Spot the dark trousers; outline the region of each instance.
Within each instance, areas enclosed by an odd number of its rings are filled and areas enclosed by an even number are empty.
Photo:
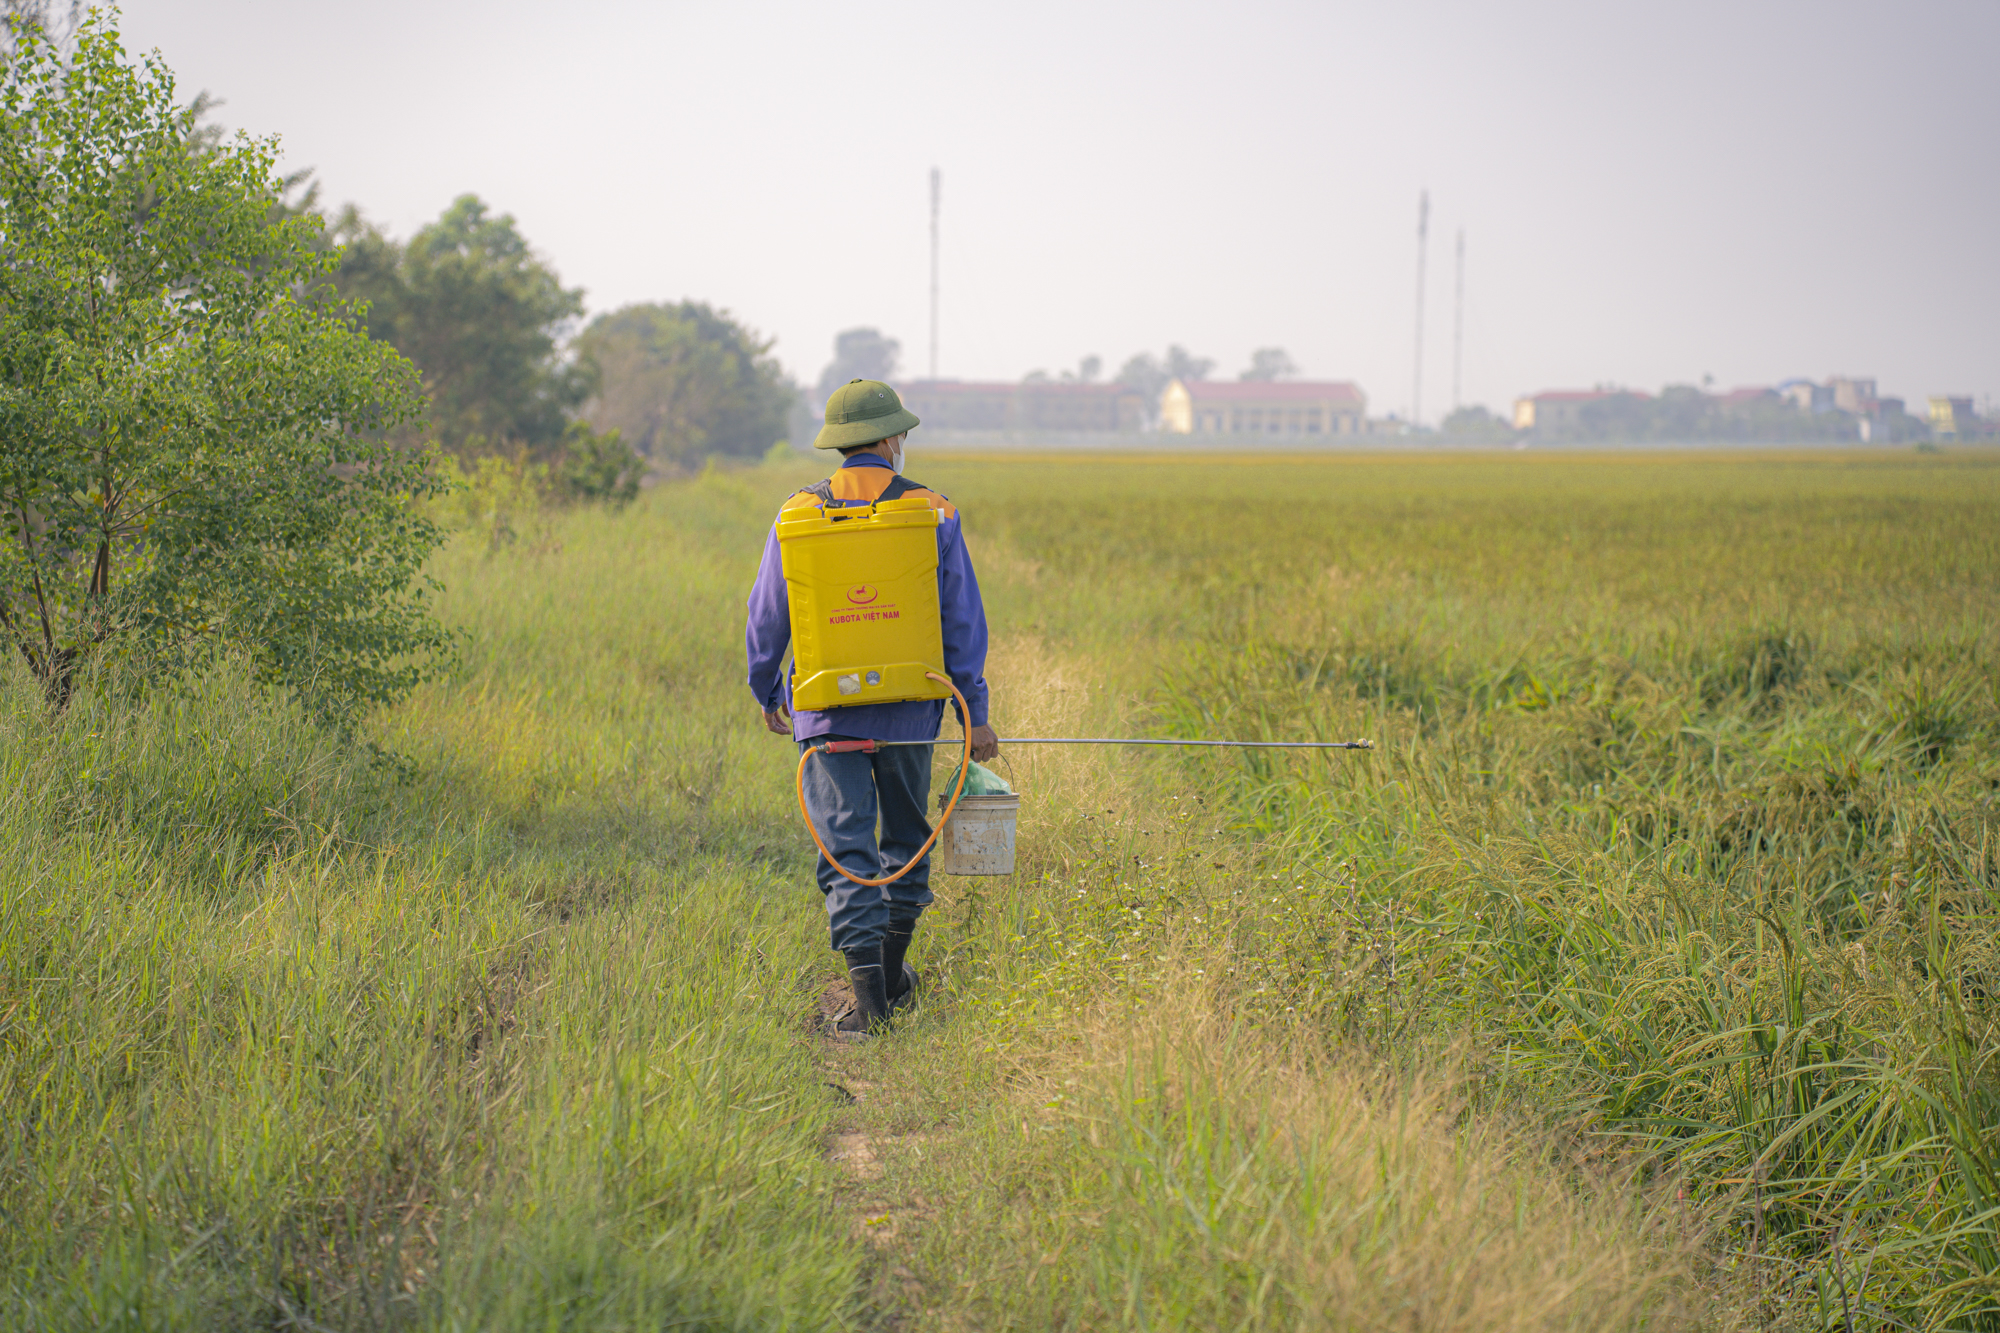
[[[865,879],[878,879],[905,866],[932,834],[926,818],[932,749],[929,745],[892,746],[870,753],[819,754],[805,763],[804,792],[808,812],[826,847],[850,873]],[[909,929],[934,898],[928,887],[929,856],[892,885],[870,888],[851,883],[821,855],[816,876],[826,899],[832,947],[843,953],[877,947],[891,924]],[[848,738],[831,735],[813,738],[817,743]]]

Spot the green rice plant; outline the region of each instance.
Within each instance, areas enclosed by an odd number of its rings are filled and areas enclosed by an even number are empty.
[[[926,997],[891,1040],[830,1053],[809,1019],[838,972],[791,800],[792,747],[764,733],[741,681],[741,608],[771,512],[813,465],[785,460],[663,484],[622,511],[540,511],[512,543],[472,530],[432,562],[462,661],[345,746],[225,661],[165,692],[93,682],[56,718],[16,679],[0,701],[0,1098],[0,1324],[29,1327],[1286,1327],[1399,1322],[1458,1327],[1992,1327],[1996,1262],[1995,819],[2000,468],[1975,450],[1936,459],[1847,451],[1805,456],[916,458],[911,471],[959,501],[994,623],[995,722],[1009,733],[1375,739],[1377,750],[1334,756],[1005,752],[1025,807],[1012,881],[943,880],[916,951]],[[880,1174],[863,1178],[828,1154],[833,1134],[869,1136]]]
[[[1334,858],[1352,860],[1358,896],[1384,904],[1373,912],[1350,901],[1319,905],[1281,950],[1292,1001],[1322,1005],[1341,1031],[1373,1040],[1427,1030],[1490,1042],[1499,1086],[1521,1088],[1587,1133],[1637,1147],[1735,1207],[1736,1246],[1793,1294],[1811,1288],[1820,1314],[1944,1327],[1989,1327],[1999,1310],[1992,1187],[2000,1043],[1987,978],[1994,952],[1992,639],[1988,628],[1936,616],[1928,571],[1913,565],[1901,613],[1847,588],[1866,616],[1774,630],[1767,618],[1664,633],[1642,615],[1591,632],[1586,652],[1523,658],[1522,647],[1576,636],[1534,628],[1548,616],[1499,593],[1476,637],[1327,611],[1305,599],[1290,624],[1253,637],[1231,629],[1169,666],[1158,690],[1162,721],[1175,729],[1299,736],[1304,721],[1338,717],[1391,743],[1365,782],[1344,771],[1324,783],[1256,758],[1242,764],[1233,798],[1253,829],[1297,856],[1301,883]],[[1344,968],[1300,966],[1316,946],[1373,917],[1381,951],[1400,957],[1397,987],[1326,988]],[[1341,668],[1380,661],[1393,644],[1398,687]],[[1358,997],[1379,1021],[1354,1025]],[[1802,553],[1793,579],[1817,579]]]

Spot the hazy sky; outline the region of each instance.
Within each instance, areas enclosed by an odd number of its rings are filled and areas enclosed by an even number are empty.
[[[906,377],[927,370],[928,168],[944,171],[942,374],[997,379],[1183,343],[1233,377],[1256,346],[1282,345],[1310,376],[1358,380],[1377,414],[1410,408],[1418,191],[1432,194],[1424,416],[1451,406],[1453,235],[1466,231],[1463,398],[1496,406],[1539,388],[1716,380],[1718,387],[1838,373],[1875,374],[1885,394],[2000,393],[2000,122],[1990,90],[2000,31],[1996,0],[1897,3],[1612,2],[879,5],[361,0],[338,6],[243,0],[131,0],[123,22],[129,48],[160,47],[187,92],[212,90],[228,126],[282,135],[288,164],[317,167],[329,205],[349,200],[404,235],[468,190],[508,213],[596,312],[648,299],[703,298],[777,339],[776,352],[801,381],[817,377],[838,329],[870,323],[902,341]]]

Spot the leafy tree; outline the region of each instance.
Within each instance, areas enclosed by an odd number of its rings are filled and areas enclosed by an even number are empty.
[[[703,303],[633,305],[597,318],[578,339],[579,357],[598,385],[588,413],[598,428],[615,430],[646,456],[660,462],[684,465],[708,455],[759,458],[784,434],[796,392],[769,351],[773,340],[760,338],[727,315]]]
[[[1216,364],[1212,358],[1195,357],[1182,346],[1176,344],[1169,347],[1163,362],[1163,368],[1170,379],[1179,379],[1185,382],[1206,380]]]
[[[1171,345],[1163,359],[1143,352],[1128,358],[1112,381],[1132,388],[1144,398],[1149,426],[1156,420],[1160,395],[1173,379],[1191,381],[1205,379],[1215,366],[1212,359],[1192,356],[1183,346]]]
[[[1723,434],[1720,408],[1714,398],[1695,385],[1666,385],[1657,399],[1648,404],[1644,431],[1647,438],[1671,441],[1690,441],[1720,438]]]
[[[0,48],[11,50],[18,46],[18,34],[29,33],[60,49],[65,46],[78,29],[82,19],[82,0],[0,0]]]
[[[561,354],[561,338],[583,309],[582,290],[564,288],[555,272],[534,254],[510,215],[493,216],[477,195],[460,196],[439,218],[402,245],[386,235],[349,206],[332,232],[344,249],[335,281],[342,296],[367,302],[366,325],[371,335],[388,341],[418,366],[431,401],[430,424],[440,442],[455,453],[508,452],[522,448],[539,457],[552,452],[564,437],[571,415],[590,391],[588,376]]]
[[[1239,381],[1273,381],[1292,378],[1298,374],[1298,368],[1282,348],[1271,347],[1258,349],[1253,352],[1250,367],[1239,374]]]
[[[1603,443],[1680,443],[1722,441],[1800,442],[1857,438],[1860,426],[1854,417],[1844,412],[1804,413],[1776,396],[1725,410],[1722,401],[1693,385],[1667,385],[1657,397],[1621,391],[1581,405],[1574,425],[1535,428],[1533,435],[1539,440]]]
[[[311,167],[297,168],[280,179],[279,197],[272,205],[274,214],[280,217],[312,215],[317,222],[320,211],[320,186]],[[212,119],[214,112],[226,104],[223,100],[205,91],[197,94],[188,105],[187,112],[196,126],[190,138],[200,151],[213,152],[223,147],[227,139],[225,129]],[[330,251],[334,248],[334,240],[323,232],[317,239],[317,248]]]
[[[1642,441],[1650,437],[1654,411],[1653,402],[1640,394],[1620,391],[1583,404],[1577,413],[1578,425],[1575,433],[1582,439],[1609,442],[1625,442]]]
[[[1149,403],[1155,401],[1172,378],[1157,358],[1150,353],[1143,352],[1134,355],[1121,367],[1113,382],[1131,387],[1143,395]]]
[[[834,360],[825,368],[817,384],[819,400],[822,406],[840,386],[856,378],[888,380],[896,375],[901,345],[872,328],[854,328],[836,335]]]
[[[1454,410],[1440,423],[1439,434],[1445,438],[1475,442],[1502,442],[1511,440],[1516,436],[1510,421],[1479,405],[1468,405]]]
[[[1077,369],[1073,372],[1065,370],[1062,374],[1062,380],[1083,383],[1094,383],[1101,376],[1103,364],[1101,357],[1094,355],[1088,355],[1080,359]]]
[[[425,455],[392,447],[386,436],[418,418],[424,405],[412,368],[317,286],[335,261],[316,245],[320,220],[284,214],[273,139],[204,144],[194,108],[175,104],[173,77],[155,56],[129,66],[110,19],[91,15],[63,54],[38,30],[20,29],[0,83],[0,636],[25,658],[55,704],[67,702],[78,672],[92,656],[121,655],[152,671],[171,670],[208,644],[241,650],[268,679],[295,687],[323,712],[338,718],[407,690],[450,641],[425,611],[419,568],[440,537],[409,503],[439,489]]]
[[[618,427],[602,432],[594,431],[588,422],[580,419],[569,423],[550,479],[556,499],[606,503],[619,508],[635,499],[645,470],[645,463],[623,439]]]

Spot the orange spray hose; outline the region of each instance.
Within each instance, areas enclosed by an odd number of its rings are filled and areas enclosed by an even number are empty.
[[[864,887],[879,887],[893,883],[905,875],[928,854],[951,815],[969,777],[971,743],[970,738],[969,709],[963,696],[948,678],[938,673],[926,671],[926,676],[945,685],[959,705],[963,733],[963,753],[956,787],[949,802],[922,848],[894,874],[878,879],[865,879],[846,871],[827,849],[818,832],[806,804],[803,786],[806,764],[821,747],[808,745],[801,755],[796,777],[798,801],[802,816],[819,852],[836,871],[851,882]],[[857,742],[853,748],[873,752],[874,741]]]

